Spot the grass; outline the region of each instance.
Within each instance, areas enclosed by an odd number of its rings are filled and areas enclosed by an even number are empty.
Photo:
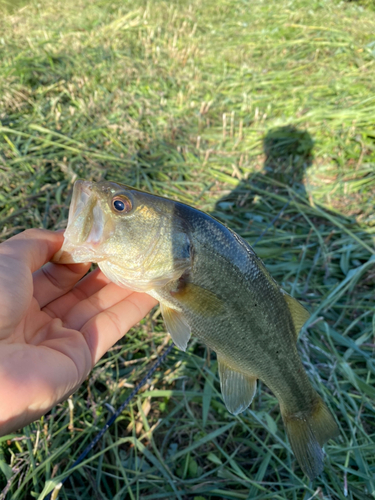
[[[310,309],[312,316],[297,342],[307,372],[339,422],[342,436],[326,445],[326,467],[323,475],[310,484],[299,469],[287,443],[275,396],[261,383],[251,409],[235,418],[226,411],[220,396],[215,356],[193,340],[186,354],[175,350],[87,459],[73,473],[58,495],[62,499],[291,499],[369,499],[375,497],[375,321],[374,298],[375,272],[375,125],[375,13],[369,5],[329,0],[222,0],[160,1],[80,0],[60,2],[45,1],[3,5],[0,20],[0,231],[2,241],[29,227],[62,228],[66,223],[72,185],[76,178],[115,180],[193,204],[217,217],[252,243],[277,281]],[[42,498],[66,475],[66,471],[111,414],[111,406],[118,407],[169,342],[158,309],[131,332],[100,361],[79,391],[41,420],[16,433],[0,439],[0,499]]]

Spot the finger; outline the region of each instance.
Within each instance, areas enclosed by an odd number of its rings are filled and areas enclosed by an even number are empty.
[[[41,308],[63,295],[73,288],[76,283],[87,273],[90,267],[91,263],[79,264],[61,265],[52,263],[48,263],[33,274],[33,278],[34,296],[38,302]]]
[[[76,304],[73,308],[71,308],[63,318],[64,326],[71,329],[80,330],[91,318],[122,301],[135,292],[131,290],[118,286],[113,283],[109,283],[94,294]]]
[[[67,330],[61,327],[61,321],[51,321],[46,327],[48,333],[44,342],[40,346],[20,343],[4,344],[0,352],[0,435],[8,432],[12,432],[37,419],[48,411],[60,401],[67,398],[83,382],[92,366],[92,357],[86,342],[81,333]]]
[[[91,319],[82,327],[81,331],[85,338],[90,350],[94,364],[133,326],[141,320],[157,303],[155,299],[144,293],[133,292],[125,299],[119,302],[112,307],[100,313]]]
[[[34,272],[50,260],[55,253],[59,250],[63,242],[63,234],[41,229],[29,229],[11,238],[0,245],[0,257],[7,257],[13,260],[17,260],[26,264],[31,271]]]
[[[18,235],[11,238],[0,245],[0,286],[1,308],[0,313],[1,327],[0,338],[6,338],[20,322],[30,304],[33,292],[33,287],[32,272],[47,262],[60,247],[63,241],[63,235],[44,230],[34,229],[22,232]]]
[[[102,273],[100,269],[97,269],[91,272],[80,281],[77,284],[71,291],[49,303],[42,310],[53,317],[65,318],[66,315],[78,304],[97,292],[108,284],[111,281]]]

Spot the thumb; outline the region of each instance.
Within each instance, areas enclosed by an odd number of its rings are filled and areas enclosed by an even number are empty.
[[[58,251],[62,244],[64,238],[62,233],[58,233],[41,229],[29,229],[11,238],[0,245],[0,259],[11,259],[14,267],[14,261],[19,261],[25,264],[30,269],[31,273],[38,269],[51,259],[54,254]]]
[[[32,273],[49,261],[62,244],[63,240],[63,235],[49,231],[38,229],[31,229],[11,238],[0,245],[0,296],[1,300],[0,317],[0,340],[6,338],[13,332],[15,327],[20,323],[32,299],[33,289],[33,280]]]

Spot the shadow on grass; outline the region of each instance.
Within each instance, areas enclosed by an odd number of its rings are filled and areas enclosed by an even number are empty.
[[[304,185],[304,178],[306,170],[312,165],[313,159],[313,140],[308,132],[289,125],[272,129],[267,133],[263,141],[263,147],[265,155],[264,170],[264,175],[272,176],[276,180],[292,187],[293,186],[299,188]]]
[[[232,192],[217,202],[215,210],[220,211],[224,208],[232,208],[234,211],[237,205],[244,206],[243,194],[246,194],[246,201],[252,203],[257,195],[256,188],[279,195],[289,196],[288,188],[293,188],[301,197],[306,197],[305,176],[306,170],[313,164],[313,140],[308,131],[301,130],[289,125],[269,130],[263,140],[263,149],[265,157],[262,173],[253,173],[245,180],[240,182]],[[234,200],[234,205],[229,202]]]

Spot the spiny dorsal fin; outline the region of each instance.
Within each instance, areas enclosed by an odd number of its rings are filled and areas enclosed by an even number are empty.
[[[286,302],[291,315],[295,329],[296,341],[298,338],[299,332],[304,324],[310,316],[309,312],[294,298],[289,295],[288,293],[281,289],[283,295]]]
[[[171,308],[163,303],[160,303],[161,310],[166,326],[167,331],[169,332],[171,336],[173,341],[179,349],[185,351],[189,340],[191,335],[191,330],[184,317],[183,313]]]
[[[256,377],[249,376],[234,370],[228,366],[224,360],[218,356],[218,364],[221,389],[224,402],[228,411],[233,414],[236,415],[244,411],[251,403],[256,391]]]

